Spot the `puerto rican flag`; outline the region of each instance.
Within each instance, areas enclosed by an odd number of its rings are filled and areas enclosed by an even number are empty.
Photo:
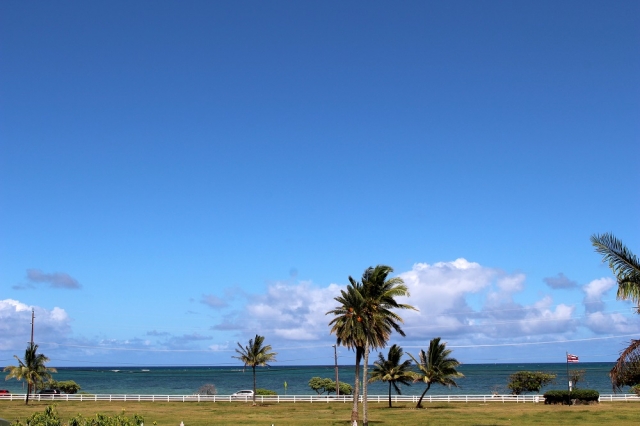
[[[578,363],[579,361],[579,357],[575,355],[571,354],[567,354],[567,362],[570,363]]]

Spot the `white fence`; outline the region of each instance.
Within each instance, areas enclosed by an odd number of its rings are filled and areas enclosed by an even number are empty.
[[[86,401],[167,402],[250,402],[252,397],[233,397],[229,395],[136,395],[114,394],[63,394],[59,395],[39,394],[32,394],[29,399],[36,401]],[[450,403],[458,402],[467,403],[490,403],[494,402],[501,403],[543,403],[545,398],[541,395],[427,395],[423,399],[423,403],[445,402]],[[352,402],[352,396],[302,395],[276,395],[272,396],[256,396],[256,401],[262,403],[268,402],[277,403],[289,402],[296,403],[343,403]],[[640,397],[632,394],[601,394],[599,398],[599,402],[627,401],[625,402],[640,401]],[[403,402],[418,403],[419,395],[392,395],[392,402],[397,403]],[[8,395],[0,395],[0,401],[25,401],[26,394],[10,394]],[[369,395],[367,399],[371,402],[384,403],[388,402],[388,395]]]

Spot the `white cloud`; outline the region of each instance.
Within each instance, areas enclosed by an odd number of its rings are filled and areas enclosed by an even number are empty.
[[[524,289],[526,276],[520,273],[510,274],[495,268],[490,268],[462,259],[451,262],[441,262],[430,265],[421,263],[414,265],[411,271],[400,274],[409,288],[412,296],[404,302],[412,304],[420,309],[420,313],[408,312],[402,314],[406,321],[404,327],[408,337],[426,339],[438,336],[471,337],[478,340],[509,338],[529,338],[551,333],[565,333],[576,329],[576,321],[572,319],[575,307],[561,304],[554,307],[553,299],[547,295],[529,305],[524,305],[514,302],[513,296]],[[468,302],[469,295],[478,295],[484,302],[481,308],[472,308]]]
[[[470,345],[558,340],[569,339],[582,332],[605,334],[629,334],[637,331],[638,319],[630,313],[603,313],[603,296],[615,286],[615,281],[610,278],[597,279],[582,287],[588,314],[584,318],[576,314],[577,305],[556,302],[551,294],[543,294],[532,300],[525,299],[526,276],[520,273],[509,273],[462,259],[449,262],[417,263],[408,271],[399,274],[408,286],[411,296],[402,302],[416,306],[419,310],[398,312],[406,320],[402,326],[408,336],[402,340],[396,335],[391,339],[409,345],[423,345],[428,339],[439,336],[451,342],[463,342]],[[48,309],[36,307],[36,341],[56,343],[45,348],[47,355],[54,349],[70,353],[80,351],[86,356],[94,352],[107,358],[119,349],[149,350],[196,350],[233,351],[226,342],[245,342],[257,333],[265,336],[275,350],[288,346],[285,342],[300,342],[300,347],[308,347],[310,340],[324,346],[335,342],[328,325],[332,318],[325,313],[337,307],[335,299],[346,286],[334,284],[322,287],[308,281],[296,282],[276,282],[268,286],[265,292],[257,295],[235,294],[236,301],[245,300],[245,305],[237,309],[229,308],[219,324],[211,324],[211,335],[197,331],[179,335],[164,331],[146,331],[136,338],[134,330],[128,339],[106,335],[84,339],[71,334],[71,320],[65,310],[59,307]],[[0,300],[0,350],[9,355],[22,351],[30,334],[31,306],[13,299]],[[219,305],[222,299],[212,296],[210,305]],[[200,301],[207,301],[207,294]]]
[[[29,341],[31,330],[31,310],[34,309],[36,319],[35,324],[36,336],[39,341],[58,342],[65,339],[71,331],[70,326],[70,319],[65,310],[57,307],[50,310],[41,307],[31,306],[16,300],[10,299],[0,300],[0,335],[3,337],[0,340],[0,350],[21,350],[25,347],[25,342]]]
[[[524,286],[525,278],[524,274],[517,274],[512,276],[507,276],[499,279],[497,283],[499,288],[504,291],[509,293],[513,293],[517,292],[522,291]]]
[[[626,316],[618,312],[611,313],[599,312],[594,312],[587,315],[586,322],[586,326],[592,331],[599,334],[607,334],[614,333],[619,334],[636,333],[638,330],[638,321],[635,315]]]
[[[526,276],[520,273],[510,274],[495,268],[489,268],[465,259],[458,259],[451,262],[439,262],[434,264],[416,263],[410,271],[399,274],[408,286],[411,296],[401,302],[413,305],[420,310],[399,312],[406,322],[402,325],[408,340],[421,340],[441,336],[486,340],[542,337],[552,333],[567,333],[575,330],[578,324],[573,318],[576,307],[563,304],[555,305],[553,299],[547,295],[526,305],[515,303],[512,296],[525,288]],[[324,288],[316,286],[309,282],[291,283],[278,282],[268,287],[266,294],[253,297],[242,311],[227,317],[224,323],[213,328],[230,330],[229,323],[240,325],[242,334],[249,336],[257,332],[278,339],[294,341],[306,341],[320,339],[332,340],[328,325],[331,318],[324,314],[336,306],[334,299],[344,287],[333,284]],[[472,295],[481,304],[474,307],[467,300]]]
[[[607,277],[594,280],[582,287],[585,294],[584,301],[586,311],[589,313],[600,311],[604,309],[604,303],[602,300],[602,296],[613,287],[615,286],[616,282],[611,278]]]
[[[263,335],[271,334],[286,340],[311,340],[329,337],[328,323],[331,319],[324,314],[335,307],[337,302],[332,299],[340,294],[340,286],[333,284],[323,288],[315,286],[310,282],[304,281],[297,284],[282,282],[276,282],[268,287],[266,294],[252,297],[244,308],[245,313],[241,313],[226,317],[223,323],[212,327],[218,330],[231,329],[229,320],[233,319],[234,323],[240,326],[243,333],[249,336],[256,333]],[[235,322],[241,320],[240,324]]]

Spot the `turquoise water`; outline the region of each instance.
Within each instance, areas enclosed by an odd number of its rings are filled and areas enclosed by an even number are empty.
[[[82,386],[82,392],[105,394],[133,394],[186,395],[193,394],[200,386],[211,383],[215,385],[219,395],[228,395],[238,390],[252,388],[252,373],[250,368],[245,371],[237,367],[141,367],[131,368],[121,367],[75,368],[58,368],[58,373],[53,376],[57,380],[73,380]],[[509,375],[520,370],[544,371],[558,375],[555,384],[550,385],[548,389],[566,389],[567,364],[562,363],[557,364],[463,364],[459,369],[466,377],[458,380],[459,388],[432,387],[429,394],[490,394],[495,390],[501,393],[508,393],[506,386]],[[257,387],[274,390],[279,394],[285,394],[284,381],[288,384],[286,393],[290,395],[306,395],[314,393],[308,386],[308,380],[315,376],[335,378],[334,366],[273,366],[269,368],[257,368]],[[613,363],[581,363],[570,365],[570,369],[585,370],[584,382],[577,384],[581,388],[595,389],[604,394],[612,393],[608,373]],[[354,377],[354,366],[340,366],[339,371],[340,380],[353,385]],[[388,383],[371,383],[369,390],[370,395],[386,395],[388,391]],[[1,382],[0,386],[15,393],[24,392],[22,383],[12,380]],[[402,389],[404,395],[420,394],[424,389],[423,385],[416,384]]]

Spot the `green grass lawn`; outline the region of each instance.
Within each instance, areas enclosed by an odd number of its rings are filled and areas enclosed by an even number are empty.
[[[131,417],[136,413],[144,417],[146,426],[157,425],[179,425],[182,420],[186,426],[213,425],[335,425],[348,426],[351,405],[342,403],[272,403],[253,406],[249,403],[235,402],[198,403],[160,402],[60,402],[55,405],[61,419],[66,420],[80,413],[85,417],[93,417],[98,412],[113,416],[125,411],[125,415]],[[400,404],[390,410],[386,403],[369,403],[369,424],[377,426],[450,425],[624,425],[640,424],[640,404],[629,402],[604,403],[586,406],[553,406],[540,404],[486,403],[440,403],[426,404],[424,409],[416,410],[412,404]],[[19,419],[23,421],[34,412],[43,412],[48,402],[34,402],[27,406],[17,401],[0,401],[0,417],[12,421]]]

